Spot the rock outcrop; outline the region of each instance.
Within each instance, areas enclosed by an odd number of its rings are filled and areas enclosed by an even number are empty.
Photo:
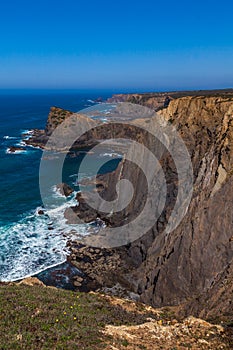
[[[11,146],[8,150],[8,153],[12,153],[23,152],[26,150],[24,147],[15,146]]]
[[[63,139],[65,140],[70,136],[69,131],[73,128],[68,129],[73,122],[77,128],[77,123],[80,133],[81,137],[77,140],[73,146],[73,148],[83,148],[91,146],[96,143],[95,138],[95,132],[84,133],[85,129],[91,130],[96,127],[98,123],[84,115],[65,110],[57,107],[51,107],[46,126],[44,130],[39,130],[37,129],[33,130],[30,137],[24,141],[26,144],[41,148],[50,148],[51,145],[48,142],[52,134],[56,128],[64,122],[65,122],[64,127],[59,129],[59,136],[62,144]]]
[[[50,136],[57,126],[61,124],[64,120],[67,120],[72,114],[73,116],[73,112],[56,107],[51,107],[50,112],[48,116],[47,123],[45,129],[45,134],[48,136]]]

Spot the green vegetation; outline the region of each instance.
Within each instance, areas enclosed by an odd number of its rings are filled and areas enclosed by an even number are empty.
[[[0,284],[0,350],[18,349],[27,350],[55,349],[66,350],[98,350],[103,349],[154,350],[159,349],[170,350],[190,348],[195,349],[232,349],[232,336],[231,327],[224,328],[191,317],[177,322],[173,308],[165,307],[157,310],[142,304],[99,294],[89,293],[79,293],[38,285],[30,286],[22,284]]]
[[[136,311],[127,311],[119,305],[114,305],[110,303],[108,299],[95,294],[78,293],[52,288],[46,288],[42,286],[10,285],[0,286],[0,346],[1,350],[10,349],[37,349],[83,349],[88,350],[101,349],[105,348],[105,344],[111,342],[111,338],[103,335],[101,331],[106,324],[119,325],[130,325],[143,323],[147,317],[154,317],[150,312],[141,313]],[[126,340],[123,345],[127,346]]]

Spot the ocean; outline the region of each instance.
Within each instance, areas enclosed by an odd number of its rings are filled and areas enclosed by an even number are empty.
[[[33,128],[44,129],[48,115],[51,106],[56,106],[76,112],[93,105],[93,101],[101,96],[104,99],[111,96],[111,92],[99,92],[51,91],[15,92],[0,91],[0,281],[12,281],[36,274],[66,261],[67,251],[66,247],[67,239],[65,233],[70,230],[64,219],[63,213],[66,207],[76,203],[75,198],[75,193],[67,199],[62,198],[55,190],[51,188],[51,195],[58,205],[45,215],[39,215],[38,211],[42,208],[39,186],[39,169],[42,150],[27,146],[25,151],[12,154],[8,152],[9,147],[22,145],[22,134],[28,133]],[[78,188],[76,181],[78,168],[83,156],[73,158],[68,158],[65,163],[65,169],[63,169],[63,181],[72,186],[76,192]],[[106,157],[106,165],[102,172],[110,171],[116,167],[121,158],[113,157],[110,149],[109,153],[93,155],[92,164],[100,163],[102,157]],[[86,233],[87,225],[80,225],[79,232]],[[82,176],[93,176],[91,164],[88,173]],[[52,224],[53,230],[47,229]]]

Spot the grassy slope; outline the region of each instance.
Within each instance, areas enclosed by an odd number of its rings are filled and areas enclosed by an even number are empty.
[[[105,324],[112,324],[116,325],[141,323],[152,314],[148,311],[144,315],[136,312],[128,312],[118,305],[111,305],[108,300],[95,294],[85,293],[75,293],[68,291],[52,288],[46,288],[42,286],[8,285],[0,287],[0,329],[1,349],[49,349],[53,348],[60,349],[96,349],[103,348],[109,337],[105,337],[105,341],[100,330],[104,328]]]
[[[174,315],[170,309],[155,310],[144,305],[96,294],[78,293],[41,286],[13,285],[0,285],[0,349],[82,349],[158,349],[181,349],[190,348],[195,349],[189,342],[197,339],[201,335],[191,330],[192,336],[186,334],[189,326],[182,325],[181,336],[177,335],[172,344],[181,344],[177,347],[166,347],[166,339],[162,339],[159,333],[157,343],[153,335],[161,331],[174,333],[174,329],[180,329],[179,325],[171,326]],[[230,349],[229,343],[229,338],[224,334],[220,334],[211,324],[211,329],[214,330],[212,338],[209,338],[210,328],[207,327],[201,337],[204,342],[212,341],[209,347],[203,343],[201,349]],[[150,323],[148,327],[137,329],[138,325],[148,322],[148,318]],[[121,325],[129,326],[133,324],[137,327],[129,327],[122,332]],[[111,325],[110,330],[103,332],[106,325]],[[145,334],[150,327],[152,327],[151,333]],[[198,325],[198,329],[203,326]]]

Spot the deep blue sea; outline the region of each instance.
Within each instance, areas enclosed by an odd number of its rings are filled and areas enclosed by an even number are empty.
[[[65,208],[75,202],[75,198],[70,198],[64,202],[64,198],[60,198],[55,190],[52,194],[57,201],[57,207],[46,215],[38,215],[38,211],[42,205],[39,188],[39,168],[42,150],[27,146],[26,152],[11,154],[6,151],[11,146],[22,145],[22,135],[34,128],[44,129],[49,111],[51,106],[56,106],[76,112],[92,105],[92,101],[101,96],[104,99],[111,96],[111,92],[88,92],[62,91],[14,92],[0,91],[0,281],[10,281],[29,276],[66,261],[66,252],[65,248],[67,239],[63,236],[67,229],[63,215]],[[77,190],[75,181],[80,158],[69,158],[66,163],[63,180]],[[109,162],[105,172],[115,167],[119,159],[112,159],[110,154],[104,154]],[[101,155],[93,156],[93,162],[98,162]],[[48,230],[49,225],[53,225],[53,230]],[[79,228],[85,232],[85,226]],[[91,176],[91,167],[90,173],[84,175]]]

